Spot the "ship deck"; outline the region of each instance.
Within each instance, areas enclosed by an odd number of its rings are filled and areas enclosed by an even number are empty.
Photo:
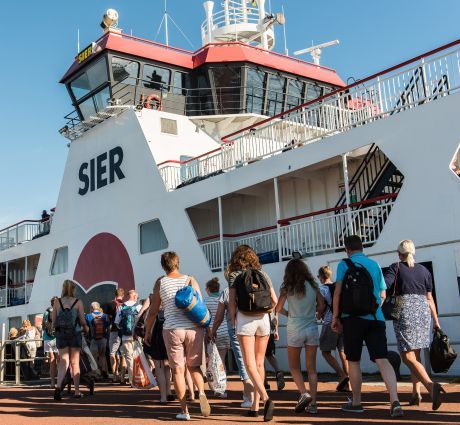
[[[44,386],[28,387],[0,387],[0,415],[4,424],[24,425],[83,424],[105,425],[130,424],[148,424],[166,421],[170,423],[183,423],[175,421],[175,415],[179,409],[177,401],[165,407],[158,404],[158,391],[138,390],[116,385],[98,384],[94,397],[86,397],[82,399],[64,398],[62,403],[52,401],[52,391]],[[388,396],[382,383],[365,379],[363,394],[364,414],[349,414],[340,412],[340,405],[346,401],[347,395],[335,392],[336,382],[320,383],[318,401],[319,414],[315,416],[305,414],[295,415],[293,409],[298,396],[293,383],[290,379],[283,391],[272,391],[271,395],[276,404],[275,418],[272,423],[287,424],[312,424],[324,422],[333,422],[337,425],[363,422],[372,424],[401,423],[438,425],[439,424],[460,423],[460,384],[445,384],[447,392],[440,410],[436,412],[431,412],[431,405],[426,395],[420,407],[407,407],[411,386],[407,381],[399,385],[400,398],[405,414],[403,418],[396,421],[389,418]],[[228,399],[210,399],[213,411],[211,417],[204,419],[199,415],[199,406],[193,403],[190,408],[191,422],[198,422],[202,425],[209,424],[238,424],[264,422],[262,417],[256,419],[245,416],[245,409],[239,408],[241,384],[233,378],[229,384]]]

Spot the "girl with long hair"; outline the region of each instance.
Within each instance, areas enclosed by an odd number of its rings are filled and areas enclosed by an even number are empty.
[[[319,342],[319,336],[316,317],[323,314],[325,307],[324,299],[312,274],[305,262],[300,259],[294,259],[289,261],[286,267],[278,303],[276,307],[276,316],[282,310],[287,300],[288,306],[287,341],[288,363],[294,381],[300,393],[300,397],[295,409],[296,414],[305,411],[313,414],[317,413],[316,399],[318,382],[316,366],[316,355]],[[302,376],[300,355],[304,346],[306,351],[306,365],[310,390],[310,394],[308,393]],[[278,328],[278,319],[276,322]]]

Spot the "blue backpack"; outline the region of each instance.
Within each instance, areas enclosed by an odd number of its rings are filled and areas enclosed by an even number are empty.
[[[202,327],[208,327],[211,321],[211,315],[204,301],[198,293],[189,285],[185,285],[182,289],[178,290],[175,296],[175,303],[176,307],[184,311],[188,318],[194,323]]]
[[[137,308],[137,304],[130,306],[123,304],[120,308],[120,319],[119,326],[121,335],[126,336],[131,336],[133,333],[135,321],[136,317],[138,313]]]

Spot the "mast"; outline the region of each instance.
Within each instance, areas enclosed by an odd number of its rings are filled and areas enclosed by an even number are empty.
[[[169,40],[168,23],[168,19],[167,4],[167,0],[165,0],[164,3],[165,4],[164,9],[165,28],[165,43],[168,47],[169,45]]]

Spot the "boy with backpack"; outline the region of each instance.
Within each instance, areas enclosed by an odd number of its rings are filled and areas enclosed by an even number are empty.
[[[49,361],[51,384],[51,388],[55,389],[57,370],[57,365],[59,360],[59,356],[58,351],[56,344],[56,339],[55,330],[51,319],[54,303],[58,298],[57,296],[52,296],[50,303],[50,307],[47,308],[43,315],[43,330],[44,352],[46,357],[48,357]]]
[[[360,363],[363,343],[365,342],[371,359],[376,363],[389,393],[391,402],[390,415],[394,418],[403,416],[403,412],[398,399],[396,378],[394,370],[388,360],[388,356],[385,321],[381,307],[386,294],[386,286],[381,269],[377,262],[367,257],[363,252],[363,245],[360,237],[356,235],[345,237],[345,247],[348,258],[341,261],[337,268],[337,279],[333,301],[333,312],[332,329],[337,333],[343,328],[344,347],[349,366],[349,376],[353,395],[352,400],[342,406],[342,410],[347,412],[360,413],[364,411],[361,402],[361,395],[362,373],[360,367]]]
[[[106,357],[107,339],[109,326],[110,324],[106,314],[104,314],[98,302],[93,302],[91,305],[91,313],[87,314],[86,317],[90,330],[90,351],[97,362],[101,371],[103,378],[108,379],[108,371]]]
[[[338,378],[338,384],[336,390],[340,392],[349,390],[348,364],[344,353],[343,342],[343,335],[333,331],[331,327],[333,312],[333,296],[335,289],[335,284],[332,280],[332,270],[328,265],[321,267],[318,271],[318,278],[321,284],[319,289],[325,301],[326,309],[323,316],[323,320],[320,337],[319,346],[322,354],[327,363],[332,367],[337,374]],[[336,349],[341,361],[343,369],[342,369],[336,359],[332,354]]]
[[[128,300],[120,306],[114,322],[120,330],[121,338],[121,345],[120,350],[122,355],[126,361],[126,366],[128,370],[129,381],[132,386],[133,382],[132,376],[133,362],[134,341],[133,334],[137,316],[142,307],[138,302],[138,293],[134,290],[130,290],[128,293]],[[125,373],[124,367],[122,367],[121,374],[121,380],[123,384]]]

